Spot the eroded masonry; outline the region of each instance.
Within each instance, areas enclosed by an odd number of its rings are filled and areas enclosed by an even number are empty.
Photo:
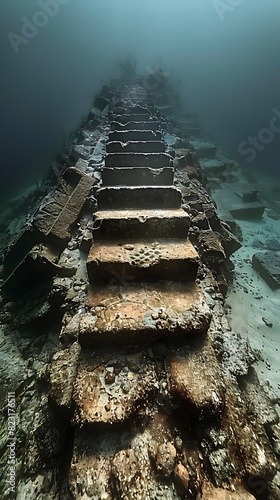
[[[229,170],[231,165],[217,155],[216,147],[204,138],[195,115],[183,110],[177,91],[159,69],[147,79],[129,74],[129,67],[123,68],[123,77],[103,87],[87,117],[67,147],[65,154],[53,164],[48,180],[22,203],[28,219],[19,216],[19,226],[12,235],[6,232],[2,290],[4,339],[2,343],[6,358],[4,391],[15,390],[17,406],[17,449],[16,486],[18,499],[204,499],[279,499],[279,426],[274,401],[259,383],[253,368],[254,356],[240,332],[231,332],[225,315],[224,300],[233,268],[229,256],[240,247],[240,233],[234,218],[221,219],[205,186],[200,164],[210,162],[214,168]],[[6,408],[3,396],[1,452],[3,498],[10,498],[7,484]],[[263,206],[254,200],[244,207],[262,215]]]

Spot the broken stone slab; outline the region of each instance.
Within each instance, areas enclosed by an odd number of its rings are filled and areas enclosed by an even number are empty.
[[[111,186],[160,186],[173,185],[174,171],[172,167],[165,167],[161,169],[153,169],[145,167],[104,167],[102,170],[102,179],[104,187]]]
[[[143,358],[137,371],[132,371],[128,368],[125,356],[118,354],[118,352],[113,352],[109,355],[105,354],[98,354],[93,356],[91,351],[87,352],[83,351],[77,373],[77,377],[74,386],[74,392],[73,396],[75,404],[75,410],[73,418],[73,423],[78,426],[98,424],[121,424],[135,421],[141,414],[143,418],[146,414],[158,391],[159,386],[154,364],[150,362],[146,363]]]
[[[158,168],[169,167],[171,159],[170,155],[163,153],[107,153],[105,157],[105,167],[145,167]]]
[[[121,211],[115,210],[95,212],[94,216],[94,240],[122,239],[145,238],[187,238],[190,222],[189,215],[182,209],[176,209],[172,210],[123,210]]]
[[[175,401],[183,402],[186,408],[197,418],[204,420],[221,419],[224,406],[224,393],[225,389],[219,365],[215,353],[208,336],[197,339],[189,339],[188,344],[182,347],[176,348],[174,353],[167,356],[167,371],[170,387],[170,393],[173,397]]]
[[[226,190],[226,192],[221,191],[223,190],[218,190],[215,195],[215,200],[220,210],[228,210],[234,218],[239,219],[252,220],[257,219],[261,219],[263,215],[265,206],[258,202],[245,202],[234,192],[230,190]]]
[[[242,245],[238,239],[232,232],[227,229],[223,223],[222,222],[219,230],[218,231],[220,235],[221,233],[222,238],[221,243],[224,249],[226,256],[228,257],[237,251],[242,247]]]
[[[156,121],[137,122],[131,121],[125,124],[120,123],[116,121],[112,121],[111,126],[111,130],[114,131],[133,131],[137,130],[144,131],[152,131],[156,132],[161,130],[161,126],[160,122]]]
[[[114,116],[114,120],[122,124],[126,124],[129,122],[136,122],[134,123],[141,122],[148,122],[151,118],[150,112],[145,114],[132,114],[118,115]]]
[[[91,286],[86,304],[92,310],[80,318],[79,325],[79,340],[82,346],[88,346],[120,344],[136,344],[151,343],[162,338],[173,338],[198,335],[204,333],[208,329],[211,317],[210,310],[201,291],[195,283],[176,283],[172,282],[148,283],[130,283],[130,277],[123,275],[115,275],[115,282],[108,286]]]
[[[126,131],[118,131],[110,132],[108,136],[108,140],[111,142],[118,141],[126,143],[126,142],[133,141],[161,141],[162,137],[162,135],[160,131],[155,132],[151,130],[130,130]]]
[[[91,146],[76,145],[73,149],[69,158],[70,162],[75,162],[73,163],[74,165],[76,161],[80,159],[87,160],[89,160],[91,151]]]
[[[141,141],[130,141],[126,143],[120,142],[108,142],[106,146],[106,153],[128,153],[130,152],[135,153],[158,153],[165,152],[165,146],[163,142],[159,141]]]
[[[150,210],[159,209],[177,209],[181,208],[181,191],[173,187],[168,187],[164,186],[156,187],[146,187],[136,186],[128,187],[122,186],[120,187],[105,187],[98,190],[97,195],[97,201],[99,210],[132,209]]]
[[[195,152],[198,156],[200,158],[215,158],[216,153],[217,151],[217,147],[212,143],[208,141],[202,140],[190,140],[190,144]]]
[[[50,367],[50,377],[49,381],[50,385],[49,394],[49,401],[54,406],[55,410],[65,415],[70,415],[73,408],[73,403],[72,399],[74,383],[76,378],[78,364],[78,360],[80,355],[81,349],[78,343],[75,342],[67,348],[56,353],[53,356]]]
[[[77,219],[89,193],[93,185],[96,180],[75,169],[75,176],[70,184],[72,191],[70,195],[66,197],[66,195],[62,193],[61,195],[59,189],[58,189],[53,200],[40,211],[35,217],[34,224],[39,231],[52,242],[53,242],[65,247],[71,236],[71,227]]]
[[[196,278],[199,260],[198,254],[192,245],[189,240],[168,239],[156,241],[149,239],[140,241],[131,241],[128,245],[126,240],[122,241],[109,240],[105,241],[95,241],[89,253],[87,261],[87,270],[90,283],[107,283],[115,279],[115,276],[123,274],[130,277],[132,281],[149,281],[166,280],[175,281],[194,282]]]
[[[280,286],[280,252],[266,251],[260,253],[254,254],[252,258],[252,266],[260,275],[264,280],[270,287],[272,289],[278,289]]]
[[[216,158],[210,158],[212,159],[206,158],[202,158],[198,161],[202,171],[206,173],[212,172],[215,173],[221,173],[226,167],[226,163]]]

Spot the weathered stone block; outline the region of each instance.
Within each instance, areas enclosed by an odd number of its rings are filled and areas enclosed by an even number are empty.
[[[280,254],[276,252],[268,251],[260,253],[254,254],[252,258],[252,266],[260,275],[272,289],[276,289],[280,287]]]

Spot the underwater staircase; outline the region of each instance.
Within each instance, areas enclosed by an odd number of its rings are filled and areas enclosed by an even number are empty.
[[[2,288],[14,313],[13,324],[23,331],[33,329],[36,334],[51,331],[56,336],[59,322],[62,343],[46,365],[49,384],[42,384],[43,378],[38,370],[37,381],[44,395],[38,403],[22,455],[23,473],[22,483],[34,488],[34,497],[85,500],[181,500],[264,500],[269,489],[276,492],[279,419],[271,401],[260,386],[252,366],[254,357],[243,338],[229,329],[224,304],[230,267],[229,256],[241,246],[231,229],[218,215],[211,197],[203,185],[198,155],[212,161],[215,149],[206,139],[198,150],[192,146],[202,134],[195,115],[182,110],[177,94],[167,80],[148,91],[143,84],[146,78],[118,79],[103,87],[81,128],[73,139],[61,164],[52,190],[41,200],[36,202],[31,220],[11,243],[4,258],[4,282]],[[28,298],[27,305],[21,304],[24,291]],[[264,487],[264,495],[257,493],[260,485]]]
[[[152,104],[156,96],[151,95],[142,99],[132,81],[129,86],[120,82],[116,101],[112,105],[111,126],[106,147],[105,165],[102,170],[102,185],[97,194],[98,209],[94,216],[94,240],[87,259],[87,269],[90,286],[86,304],[89,311],[81,317],[79,328],[80,359],[73,392],[74,408],[73,424],[76,428],[73,453],[69,476],[69,487],[74,498],[107,498],[112,480],[118,498],[146,499],[150,498],[175,499],[193,491],[188,472],[179,459],[180,453],[170,441],[168,429],[174,425],[172,413],[180,404],[195,418],[200,419],[207,415],[220,420],[224,405],[224,391],[219,366],[207,333],[211,319],[211,313],[196,279],[200,259],[188,237],[190,218],[181,205],[181,191],[174,186],[173,158],[167,153],[163,135],[165,124]],[[151,435],[158,448],[151,452]],[[254,498],[242,490],[243,499]],[[214,491],[213,496],[205,494],[202,498],[216,498]],[[141,429],[142,422],[150,422],[145,426]],[[163,477],[163,481],[158,481],[158,474]]]

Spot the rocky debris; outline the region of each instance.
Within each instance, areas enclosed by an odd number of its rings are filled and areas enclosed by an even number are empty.
[[[205,483],[203,489],[201,496],[198,497],[199,500],[254,500],[256,497],[252,495],[247,491],[243,489],[238,488],[237,491],[230,491],[225,489],[217,488],[213,487],[210,483]]]
[[[280,255],[275,252],[264,252],[258,253],[253,255],[252,260],[252,266],[260,275],[272,289],[276,289],[280,287]]]
[[[227,415],[226,418],[227,424],[232,427],[239,450],[241,460],[243,464],[246,476],[255,479],[260,478],[268,483],[272,479],[277,471],[277,461],[272,449],[271,444],[263,426],[259,419],[259,415],[253,415],[248,411],[248,407],[245,398],[241,396],[238,387],[235,387],[232,381],[231,385],[227,387],[226,396]],[[256,435],[258,438],[256,441]]]
[[[247,340],[243,338],[240,334],[231,330],[232,331],[222,331],[224,332],[215,331],[211,333],[214,348],[217,356],[223,368],[223,370],[228,376],[232,376],[238,377],[247,375],[250,367],[256,361],[256,357],[252,351]]]
[[[279,423],[279,416],[276,410],[275,406],[275,402],[277,402],[277,399],[273,401],[271,399],[271,395],[268,395],[264,388],[259,385],[258,382],[257,376],[253,368],[251,366],[249,375],[250,376],[240,382],[240,386],[243,392],[243,396],[249,409],[251,415],[254,415],[254,418],[258,420],[265,428],[271,428],[272,425]]]
[[[211,269],[214,267],[219,268],[223,264],[226,259],[226,257],[223,246],[221,242],[222,238],[219,234],[214,232],[211,230],[203,230],[196,233],[195,236],[201,257],[203,262]]]
[[[157,447],[156,456],[156,468],[159,474],[166,478],[170,477],[174,470],[176,461],[176,448],[169,442],[164,442]]]
[[[182,495],[186,495],[189,491],[189,487],[190,477],[188,472],[186,468],[180,463],[179,463],[175,466],[174,471],[174,483],[177,491],[180,496]]]
[[[134,451],[129,449],[127,450],[123,450],[116,454],[112,463],[112,471],[114,487],[113,487],[117,497],[125,499],[136,499],[134,500],[145,499],[149,493],[147,482],[143,478],[141,467],[138,457]]]

